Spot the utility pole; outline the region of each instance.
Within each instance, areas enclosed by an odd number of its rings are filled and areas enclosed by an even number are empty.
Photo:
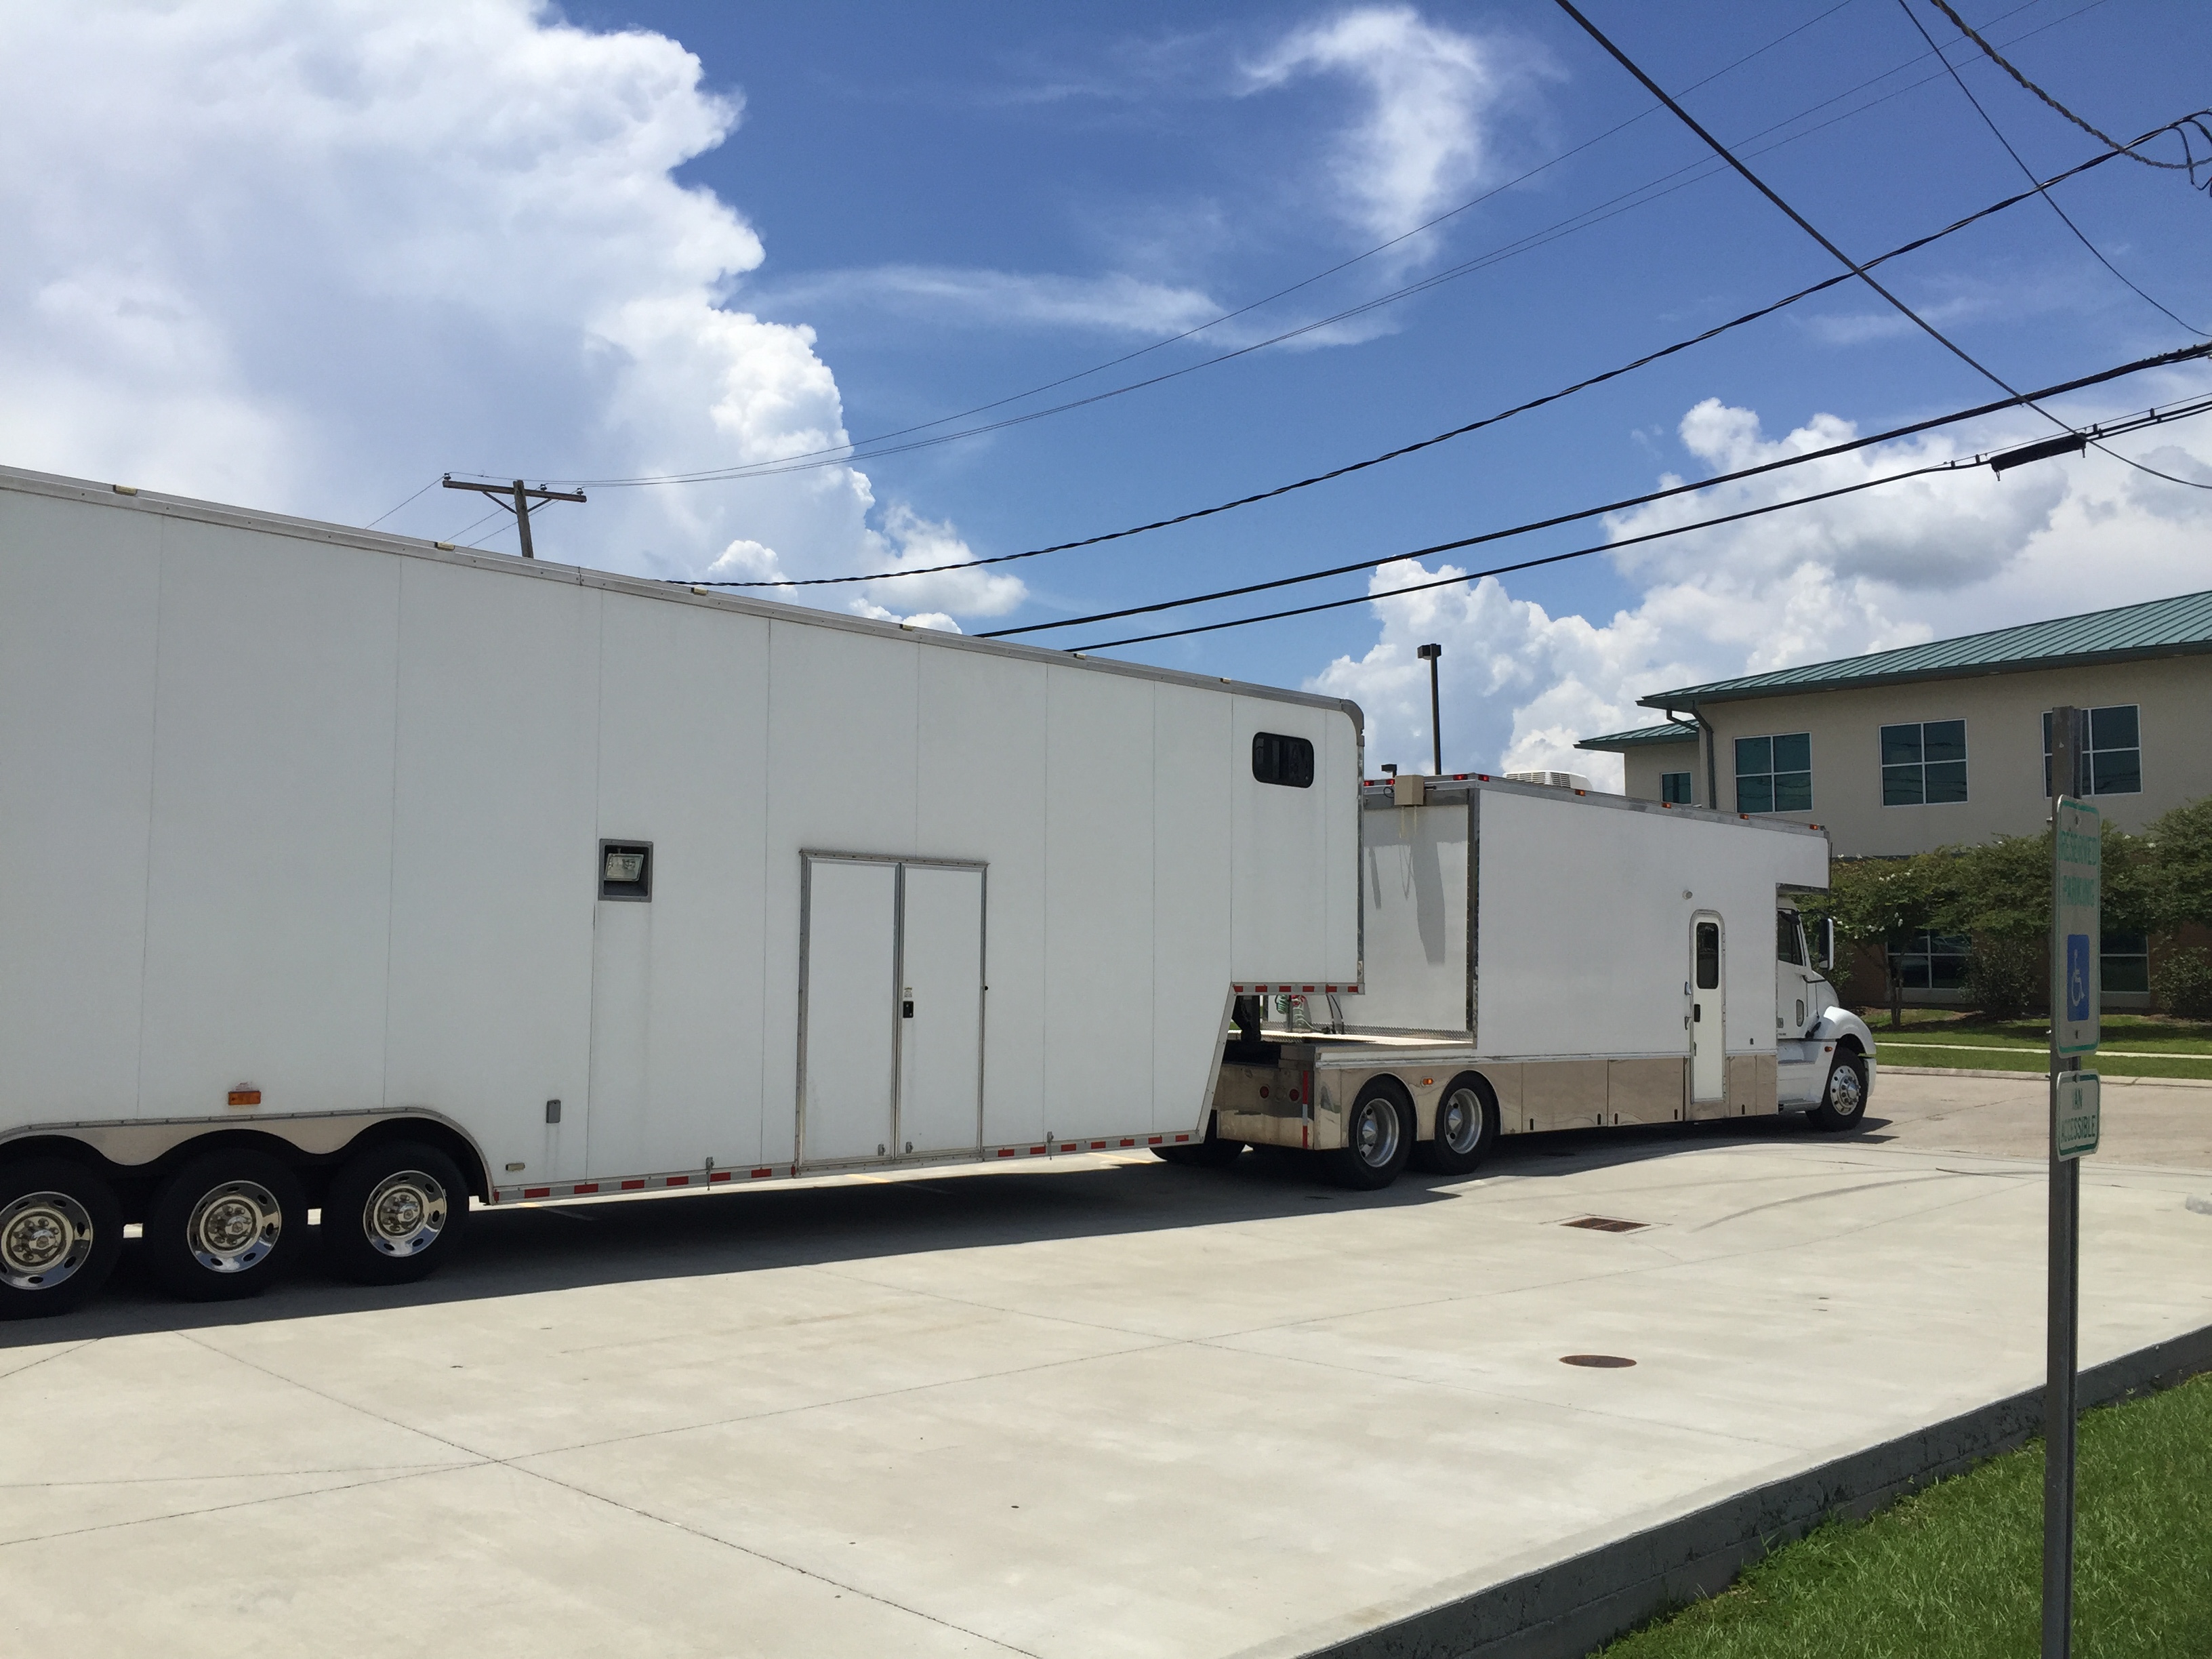
[[[2083,711],[2062,706],[2051,713],[2050,793],[2053,833],[2051,950],[2050,1120],[2044,1517],[2041,1650],[2043,1659],[2069,1659],[2072,1621],[2075,1497],[2080,1159],[2097,1148],[2100,1120],[2097,1073],[2082,1070],[2082,1055],[2094,1054],[2100,1036],[2101,820],[2096,808],[2075,798],[2087,739]]]
[[[582,492],[558,492],[542,488],[526,487],[523,479],[516,478],[510,486],[455,481],[449,473],[441,480],[445,489],[473,491],[489,496],[499,506],[511,512],[517,518],[521,557],[535,559],[529,514],[538,501],[559,501],[582,503],[587,499]]]
[[[1418,647],[1417,656],[1429,663],[1431,672],[1432,749],[1432,775],[1442,777],[1438,666],[1442,648],[1440,644],[1430,643]]]

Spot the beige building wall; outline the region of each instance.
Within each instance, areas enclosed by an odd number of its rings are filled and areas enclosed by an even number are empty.
[[[1702,705],[1717,739],[1715,770],[1723,808],[1735,810],[1734,739],[1803,732],[1811,736],[1812,810],[1780,815],[1827,828],[1837,855],[1899,854],[2039,830],[2048,812],[2043,792],[2041,715],[2061,702],[2087,708],[2134,703],[2139,709],[2142,791],[2093,798],[2109,820],[2133,832],[2172,807],[2212,793],[2212,656],[2200,655],[2023,672],[1993,673],[1882,687],[1832,690]],[[1882,806],[1879,729],[1885,724],[1964,719],[1966,726],[1967,799],[1958,804]],[[1659,771],[1686,769],[1674,757],[1698,746],[1668,744],[1627,751],[1626,793],[1656,799]],[[1706,791],[1704,758],[1689,762],[1700,803]]]
[[[1692,800],[1703,805],[1705,793],[1699,744],[1693,742],[1680,742],[1635,746],[1624,750],[1624,793],[1627,798],[1656,801],[1661,799],[1661,775],[1668,772],[1686,772],[1692,775]]]

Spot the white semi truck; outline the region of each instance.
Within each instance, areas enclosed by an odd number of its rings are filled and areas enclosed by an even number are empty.
[[[1479,775],[1438,779],[1401,776],[1360,790],[1364,982],[1355,999],[1313,985],[1239,985],[1243,1036],[1229,1043],[1205,1139],[1167,1155],[1189,1162],[1225,1161],[1247,1144],[1311,1149],[1349,1186],[1381,1187],[1413,1159],[1441,1172],[1472,1170],[1502,1134],[1804,1112],[1826,1130],[1848,1129],[1863,1117],[1873,1079],[1874,1041],[1862,1019],[1841,1006],[1822,969],[1833,962],[1832,934],[1816,957],[1796,909],[1796,895],[1826,889],[1829,841],[1818,828]],[[1261,997],[1304,1017],[1263,1036]]]
[[[418,1276],[453,1249],[471,1203],[706,1188],[839,1170],[1185,1144],[1200,1133],[1235,984],[1263,981],[1349,991],[1358,980],[1359,711],[1335,700],[948,635],[45,475],[0,471],[0,1316],[63,1310],[94,1291],[135,1224],[151,1270],[180,1295],[215,1299],[258,1290],[313,1234],[338,1271],[373,1281]],[[1115,1042],[1098,1041],[1094,1012],[1107,994],[1121,1009]]]
[[[1826,838],[1816,830],[1479,777],[1363,786],[1360,711],[1337,700],[992,642],[66,478],[0,469],[0,1318],[65,1310],[96,1291],[134,1224],[154,1274],[190,1298],[252,1295],[315,1232],[331,1267],[369,1282],[414,1279],[451,1254],[476,1204],[696,1190],[839,1171],[1131,1149],[1212,1162],[1255,1143],[1307,1148],[1354,1185],[1385,1183],[1407,1160],[1467,1170],[1504,1133],[1800,1109],[1841,1126],[1863,1109],[1873,1043],[1809,962],[1789,896],[1826,885]],[[1323,1012],[1328,1031],[1261,1032],[1267,997]]]

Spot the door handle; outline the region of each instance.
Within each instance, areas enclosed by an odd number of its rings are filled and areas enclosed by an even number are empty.
[[[913,1018],[915,1012],[915,1006],[912,1000],[904,1000],[902,1004],[902,1018]]]
[[[1702,1004],[1693,1004],[1692,1019],[1696,1022],[1701,1023],[1702,1016]]]

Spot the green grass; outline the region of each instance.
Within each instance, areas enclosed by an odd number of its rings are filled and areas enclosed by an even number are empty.
[[[1886,1010],[1866,1011],[1865,1015],[1876,1039],[1878,1060],[1954,1068],[2042,1072],[2046,1065],[2047,1024],[2042,1020],[1990,1021],[1937,1010],[1907,1010],[1903,1029],[1889,1028]],[[2107,1075],[2212,1079],[2212,1024],[2139,1015],[2106,1014],[2102,1020],[2102,1049],[2124,1051],[2120,1054],[2101,1052],[2087,1065]]]
[[[1863,1522],[1832,1522],[1750,1567],[1728,1591],[1662,1618],[1601,1650],[1607,1659],[2029,1659],[2039,1651],[2042,1457],[2039,1442],[1908,1498]],[[2081,1659],[2200,1659],[2212,1653],[2212,1375],[2164,1393],[2087,1413],[2079,1432],[2075,1653]]]

